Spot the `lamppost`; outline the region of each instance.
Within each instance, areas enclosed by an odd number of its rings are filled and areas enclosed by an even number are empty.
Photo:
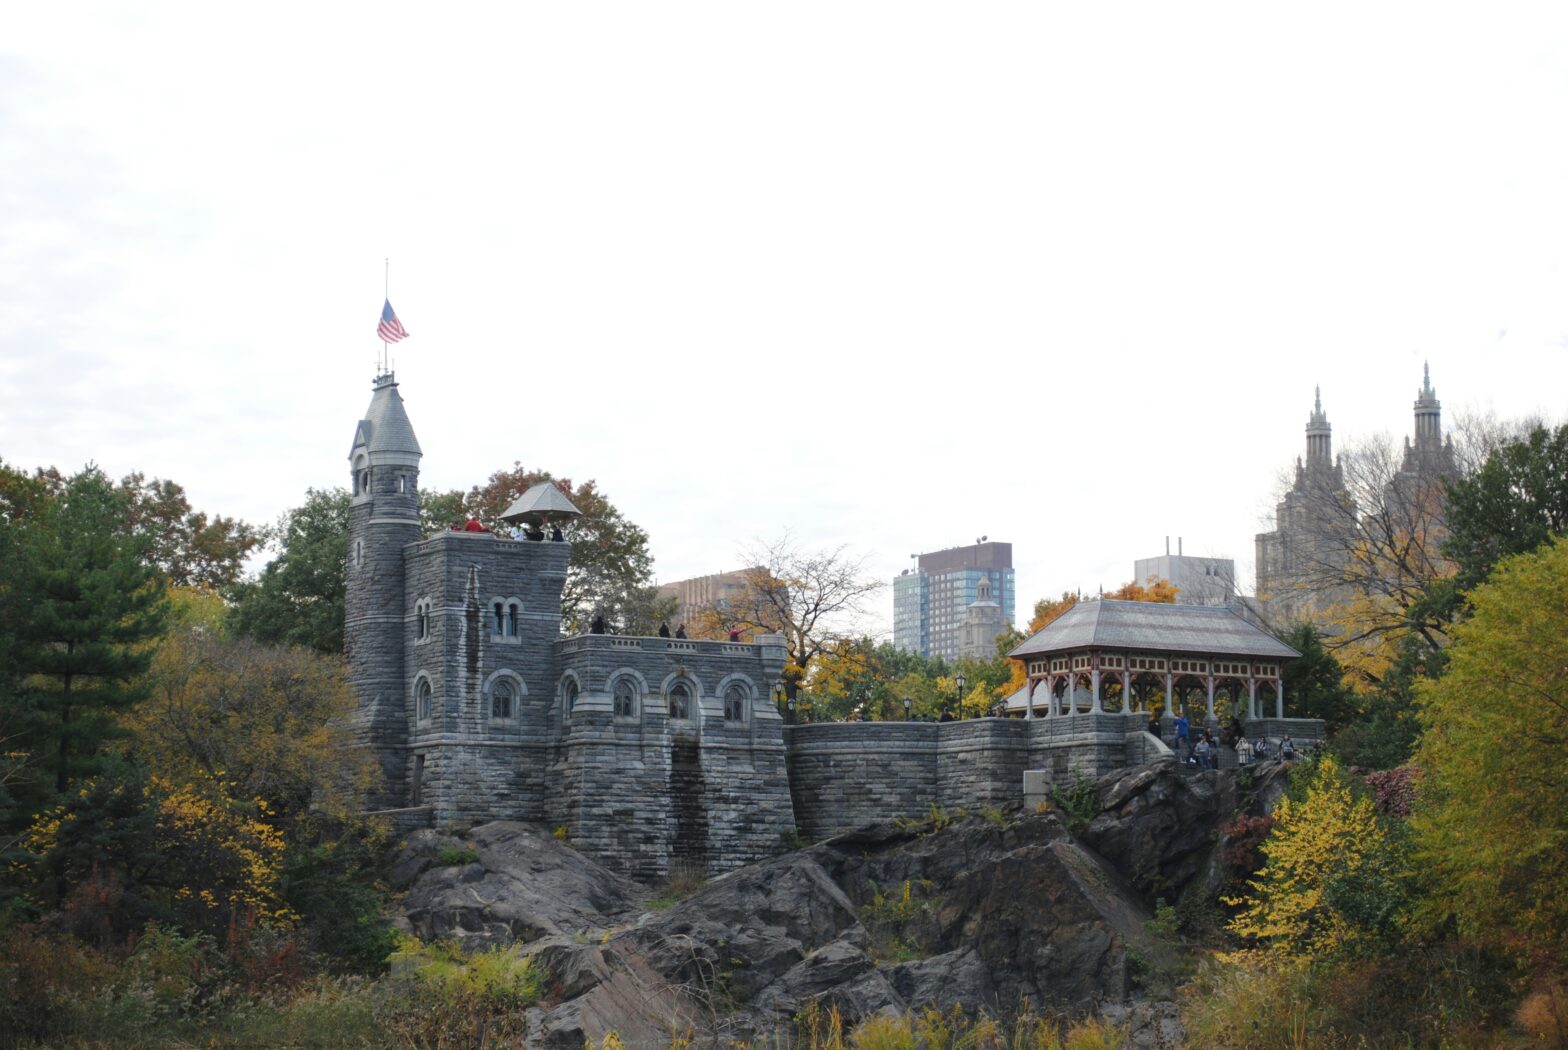
[[[957,697],[957,717],[962,718],[962,700],[965,692],[966,682],[966,677],[961,671],[956,675]]]
[[[775,681],[773,689],[776,705],[780,706],[784,706],[786,691],[785,683],[782,678]],[[792,700],[787,704],[787,724],[793,724],[794,718],[794,704]]]
[[[902,701],[905,712],[905,721],[912,721],[912,707],[913,703],[912,698],[908,696],[903,696]]]

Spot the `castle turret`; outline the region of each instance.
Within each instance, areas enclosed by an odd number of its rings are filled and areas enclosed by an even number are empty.
[[[1331,427],[1321,405],[1321,387],[1315,389],[1315,397],[1314,408],[1306,428],[1307,446],[1307,461],[1306,465],[1308,470],[1327,470],[1332,466]]]
[[[371,403],[356,430],[350,454],[351,488],[346,584],[345,643],[350,679],[358,700],[354,720],[356,745],[370,749],[376,757],[376,776],[366,799],[372,809],[400,806],[404,797],[404,758],[408,729],[404,660],[405,585],[404,547],[421,539],[417,482],[421,451],[391,372],[375,378]]]

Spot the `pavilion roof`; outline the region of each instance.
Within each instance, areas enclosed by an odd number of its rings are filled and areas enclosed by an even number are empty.
[[[1104,600],[1080,602],[1008,654],[1020,659],[1088,649],[1136,650],[1289,659],[1301,654],[1226,607]]]
[[[577,515],[581,513],[552,481],[541,481],[534,485],[510,505],[500,517],[504,521],[515,521],[538,515],[548,516],[557,515]]]

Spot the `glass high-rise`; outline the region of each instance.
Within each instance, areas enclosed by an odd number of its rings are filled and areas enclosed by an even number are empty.
[[[1015,623],[1015,593],[1011,543],[990,541],[919,555],[916,568],[906,571],[894,579],[894,643],[898,648],[952,661],[959,657],[962,628],[969,606],[979,599],[981,579],[990,579],[991,598],[1000,605],[1007,624]]]

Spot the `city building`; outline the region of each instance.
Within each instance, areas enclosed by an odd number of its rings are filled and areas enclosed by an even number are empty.
[[[735,600],[744,594],[748,576],[765,571],[759,568],[750,568],[712,574],[663,584],[658,588],[657,595],[659,599],[675,598],[678,604],[672,618],[675,624],[695,622],[697,611],[710,608],[722,610],[726,602]]]
[[[969,606],[961,628],[959,652],[960,658],[987,659],[997,655],[996,639],[1009,628],[999,603],[994,600],[989,576],[980,578],[977,600]]]
[[[981,580],[988,582],[991,598],[999,607],[1004,630],[1015,621],[1015,590],[1011,543],[989,541],[983,537],[976,544],[917,555],[915,566],[894,579],[894,645],[901,649],[951,661],[959,658],[963,648],[963,631],[971,606],[980,600]]]
[[[1306,457],[1297,459],[1293,484],[1276,506],[1276,529],[1256,535],[1256,597],[1269,623],[1279,627],[1320,617],[1327,611],[1359,597],[1349,559],[1360,542],[1357,533],[1371,520],[1373,533],[1402,530],[1425,535],[1435,548],[1433,532],[1441,527],[1442,480],[1457,471],[1452,440],[1442,435],[1441,407],[1431,383],[1429,368],[1424,368],[1423,383],[1414,405],[1414,441],[1407,437],[1399,466],[1379,489],[1375,470],[1368,468],[1357,492],[1375,506],[1362,506],[1347,488],[1343,463],[1333,455],[1331,428],[1318,391],[1306,429]]]
[[[1172,556],[1167,536],[1165,555],[1158,557],[1135,560],[1134,581],[1145,585],[1152,579],[1164,579],[1177,588],[1177,604],[1217,606],[1228,604],[1237,594],[1235,565],[1233,559],[1184,556],[1182,552],[1182,539],[1178,537],[1176,554]]]

